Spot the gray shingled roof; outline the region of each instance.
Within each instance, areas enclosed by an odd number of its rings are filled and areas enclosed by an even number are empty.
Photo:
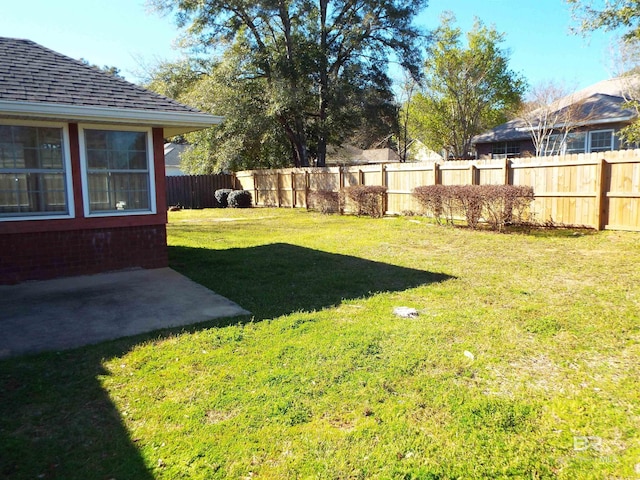
[[[115,108],[201,114],[202,112],[128,82],[71,58],[51,50],[29,40],[0,37],[0,100],[11,101],[94,107],[110,107]]]
[[[557,102],[558,106],[556,112],[561,112],[571,105],[579,104],[572,116],[576,117],[576,122],[583,125],[593,125],[604,124],[608,122],[625,122],[633,120],[636,116],[635,110],[625,107],[624,91],[628,82],[637,82],[637,79],[625,77],[605,80],[561,99]],[[489,131],[475,136],[472,140],[472,144],[489,143],[497,141],[509,141],[525,139],[530,137],[526,122],[517,118],[500,125]]]

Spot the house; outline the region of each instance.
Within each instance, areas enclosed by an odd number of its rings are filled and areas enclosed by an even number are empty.
[[[418,162],[441,162],[444,160],[444,156],[427,147],[422,141],[415,139],[409,143],[407,150],[408,155],[407,161]]]
[[[637,80],[633,77],[619,77],[600,82],[559,100],[548,107],[535,110],[529,115],[529,121],[519,118],[509,121],[473,138],[472,142],[478,158],[506,158],[537,155],[534,137],[545,131],[546,142],[538,142],[540,155],[570,154],[617,150],[625,147],[616,133],[638,117],[635,109],[626,107],[628,91]]]
[[[222,121],[220,117],[206,114],[86,65],[28,40],[0,38],[0,284],[135,268],[158,268],[167,266],[164,138],[209,127]]]
[[[180,169],[181,155],[188,146],[187,144],[165,143],[164,146],[165,168],[165,176],[177,176],[186,175],[186,173]]]

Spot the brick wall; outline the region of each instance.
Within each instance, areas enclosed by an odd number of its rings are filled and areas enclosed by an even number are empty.
[[[159,268],[168,266],[165,224],[160,225],[133,226],[114,228],[82,229],[78,230],[7,234],[0,235],[0,284],[13,284],[27,280],[46,279],[64,276],[81,275],[139,267],[144,268]]]

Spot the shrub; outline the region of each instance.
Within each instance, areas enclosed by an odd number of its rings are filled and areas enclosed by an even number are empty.
[[[230,189],[219,189],[214,192],[214,196],[221,208],[226,208],[228,205],[228,195],[234,190]]]
[[[343,207],[349,202],[355,203],[357,215],[367,215],[371,217],[378,218],[384,216],[384,199],[387,189],[385,186],[371,186],[358,185],[343,188],[340,192],[340,202]]]
[[[453,223],[454,207],[451,195],[451,191],[447,186],[441,185],[417,186],[412,192],[413,195],[424,210],[426,214],[432,216],[438,224],[442,224],[443,214],[447,223]]]
[[[508,224],[518,224],[527,221],[528,209],[534,197],[533,188],[524,186],[498,185],[454,185],[450,186],[436,185],[416,187],[412,193],[426,213],[432,215],[440,225],[444,216],[448,224],[453,224],[453,216],[465,217],[468,227],[477,229],[481,219],[485,220],[491,229],[500,231]]]
[[[310,208],[317,210],[325,214],[338,212],[340,205],[339,196],[338,192],[321,190],[319,191],[315,191],[309,192],[308,200],[308,204]]]
[[[477,228],[482,215],[485,202],[485,191],[482,186],[472,185],[459,185],[455,186],[451,186],[452,195],[456,202],[459,211],[465,218],[468,226],[473,229]]]
[[[252,206],[252,196],[250,192],[245,190],[236,190],[229,193],[227,197],[228,206],[232,208],[248,208]]]
[[[484,185],[483,188],[485,192],[484,218],[493,230],[501,231],[506,224],[521,224],[527,220],[528,212],[531,202],[534,198],[534,192],[532,187],[522,186],[500,185]]]

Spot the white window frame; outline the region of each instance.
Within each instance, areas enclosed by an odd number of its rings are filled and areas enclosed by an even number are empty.
[[[6,216],[0,215],[0,222],[13,221],[27,221],[50,220],[66,219],[75,218],[75,193],[73,189],[73,175],[71,163],[69,132],[67,123],[39,121],[13,120],[9,119],[0,119],[0,125],[6,126],[29,127],[39,127],[60,128],[62,131],[62,144],[63,150],[62,154],[64,173],[64,183],[66,191],[67,213],[57,213],[35,212],[29,215],[17,216]]]
[[[599,152],[612,151],[615,147],[614,129],[604,129],[602,130],[593,130],[588,132],[587,140],[588,144],[588,152],[593,154],[592,147],[592,134],[597,133],[610,133],[611,137],[611,148],[608,150],[596,150]]]
[[[154,155],[153,144],[153,133],[152,128],[146,127],[119,125],[85,124],[78,125],[83,195],[83,201],[85,217],[103,217],[145,215],[153,215],[157,213]],[[88,172],[88,162],[86,150],[85,134],[85,130],[106,130],[126,132],[145,132],[147,140],[147,158],[149,181],[149,210],[114,210],[91,212],[90,207]]]
[[[587,144],[589,136],[589,131],[573,131],[568,133],[563,143],[562,153],[567,155],[576,154],[588,153]],[[576,149],[570,150],[568,149],[569,137],[573,135],[580,135],[584,134],[583,144],[581,149]]]

